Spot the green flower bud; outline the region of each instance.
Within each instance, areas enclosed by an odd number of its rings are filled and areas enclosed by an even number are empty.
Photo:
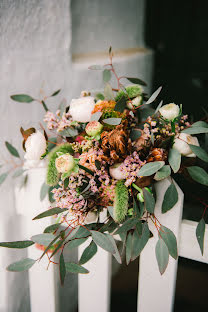
[[[102,130],[103,126],[100,122],[96,121],[92,121],[88,123],[85,129],[85,130],[87,134],[87,135],[91,136],[95,136],[99,134]]]

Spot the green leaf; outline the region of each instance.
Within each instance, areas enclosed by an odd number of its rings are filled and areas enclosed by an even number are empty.
[[[107,69],[104,69],[103,74],[103,80],[106,84],[109,80],[110,82],[111,76],[111,71]]]
[[[122,262],[121,256],[118,250],[117,245],[115,241],[113,236],[109,234],[106,234],[107,238],[108,237],[112,244],[114,248],[115,252],[113,254],[114,257],[120,265]]]
[[[134,141],[138,139],[141,135],[142,131],[137,129],[132,129],[130,133],[130,137],[132,141]]]
[[[114,252],[115,254],[115,250],[111,242],[108,237],[104,234],[97,231],[92,230],[91,232],[93,241],[102,248],[107,251],[113,254]]]
[[[165,271],[167,267],[169,260],[169,252],[167,247],[165,243],[162,239],[158,239],[155,249],[156,257],[160,273],[162,275]]]
[[[178,172],[179,168],[180,170],[181,159],[181,155],[176,149],[172,148],[173,149],[170,149],[168,157],[168,160],[171,167],[174,172],[174,173]]]
[[[82,169],[88,173],[94,176],[94,172],[86,167],[79,164],[77,165],[81,168],[79,169]]]
[[[115,111],[118,111],[122,113],[126,107],[126,100],[125,96],[122,96],[117,102],[114,108]]]
[[[60,116],[62,117],[66,109],[66,101],[67,100],[63,99],[60,104],[59,107],[60,112]]]
[[[154,113],[155,114],[158,112],[162,105],[163,104],[163,100],[161,100],[161,101],[157,107]]]
[[[100,117],[102,116],[102,112],[97,112],[91,115],[91,121],[99,121]]]
[[[104,95],[106,100],[113,100],[114,98],[114,97],[111,85],[108,83],[106,83],[105,86],[104,91]]]
[[[207,162],[208,162],[208,155],[206,151],[204,150],[199,146],[189,144],[189,146],[194,154],[199,158],[204,161]]]
[[[55,223],[57,224],[53,224],[45,228],[44,233],[51,233],[57,230],[61,224],[62,223]]]
[[[62,136],[69,137],[73,137],[77,135],[78,135],[78,130],[73,128],[68,128],[58,133]]]
[[[9,173],[10,172],[6,172],[0,175],[0,185],[4,182],[7,177]]]
[[[208,186],[208,176],[207,172],[203,169],[197,166],[192,166],[187,168],[188,172],[192,178],[192,179],[201,184]]]
[[[66,270],[64,258],[63,253],[60,254],[59,264],[59,268],[60,276],[61,283],[63,286],[65,278],[66,274]]]
[[[12,94],[11,99],[17,102],[28,103],[32,102],[33,101],[35,100],[30,96],[25,94],[16,94],[18,95],[13,95]]]
[[[133,237],[132,250],[132,260],[135,260],[140,254],[143,249],[147,243],[150,237],[150,233],[147,222],[144,222],[142,226],[142,234],[143,235],[139,236],[137,231],[134,231]]]
[[[68,210],[67,208],[63,208],[63,209],[56,207],[54,208],[50,208],[52,209],[47,210],[44,212],[38,215],[34,218],[32,219],[35,220],[43,218],[57,214],[63,213],[64,212]]]
[[[177,259],[178,255],[177,248],[177,243],[176,238],[173,232],[169,229],[164,226],[161,225],[159,232],[160,238],[162,238],[166,245],[169,251],[169,254],[175,259]]]
[[[101,93],[97,93],[96,96],[96,98],[100,100],[104,100],[105,98],[103,94]]]
[[[80,261],[79,259],[79,264],[82,265],[89,261],[97,252],[97,245],[93,242],[95,241],[91,241],[90,245],[86,247],[81,256]]]
[[[80,238],[74,237],[73,240],[70,241],[67,245],[67,249],[70,250],[76,248],[85,242],[88,238],[89,237],[84,238]]]
[[[48,193],[49,187],[46,183],[43,183],[40,190],[40,199],[42,202]]]
[[[208,128],[206,127],[205,127],[192,126],[182,131],[182,133],[193,134],[195,134],[208,133]]]
[[[153,102],[157,97],[161,91],[162,87],[162,86],[158,88],[151,96],[146,103],[147,104],[149,104]]]
[[[34,242],[30,240],[24,240],[26,241],[21,241],[5,242],[0,242],[0,247],[13,248],[21,249],[30,247],[31,246],[35,243]]]
[[[24,173],[25,171],[25,170],[21,168],[17,170],[16,170],[12,177],[14,178],[18,177]]]
[[[195,127],[205,127],[206,128],[207,127],[208,129],[208,123],[207,123],[203,121],[198,121],[194,123],[190,126]]]
[[[60,89],[56,91],[50,96],[52,97],[58,95],[60,93],[61,89]]]
[[[15,157],[20,158],[20,156],[16,148],[10,144],[10,143],[6,141],[5,144],[9,152]]]
[[[158,181],[162,180],[170,176],[171,174],[171,170],[169,165],[167,165],[163,166],[159,171],[157,171],[154,177],[155,180]]]
[[[151,193],[147,190],[144,187],[143,191],[144,199],[145,207],[148,212],[153,214],[154,213],[155,205],[155,200],[152,194],[153,193]]]
[[[126,264],[128,265],[130,263],[132,250],[132,242],[133,236],[131,232],[129,232],[127,237],[126,244]]]
[[[54,244],[60,237],[61,237],[62,233],[61,231],[54,239],[46,248],[40,258],[40,261],[47,252]]]
[[[53,234],[49,233],[45,233],[43,234],[38,234],[31,237],[31,240],[36,243],[44,246],[47,246],[54,240],[55,236]]]
[[[168,211],[173,208],[178,201],[178,193],[176,188],[174,184],[175,183],[171,183],[169,187],[167,189],[165,193],[162,205],[162,213],[166,213]]]
[[[115,234],[120,235],[122,233],[124,233],[128,231],[134,227],[139,221],[139,219],[137,218],[131,218],[127,220],[122,224],[122,225],[116,232]]]
[[[102,70],[103,68],[103,66],[101,65],[92,65],[88,67],[88,69],[93,70]]]
[[[145,82],[142,80],[138,78],[124,77],[132,83],[137,84],[139,84],[145,86],[147,86],[146,82]]]
[[[31,258],[26,258],[9,265],[7,268],[8,271],[17,272],[25,271],[28,270],[35,264],[36,260],[30,259]]]
[[[65,263],[66,270],[71,273],[78,273],[85,274],[89,273],[89,271],[83,267],[77,264],[73,263]]]
[[[103,122],[107,124],[115,126],[120,124],[122,119],[123,118],[106,118],[108,119],[104,119]]]
[[[137,174],[137,176],[149,176],[153,174],[163,167],[165,164],[165,162],[163,161],[156,161],[154,162],[150,162],[141,167]]]
[[[201,252],[202,256],[203,255],[204,247],[204,242],[205,226],[205,222],[203,218],[202,218],[198,224],[196,230],[196,235],[197,239]]]

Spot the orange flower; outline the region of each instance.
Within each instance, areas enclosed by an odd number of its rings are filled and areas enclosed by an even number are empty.
[[[116,102],[112,100],[108,101],[99,101],[95,104],[94,111],[93,109],[92,114],[98,112],[103,111],[103,110],[108,108],[113,109],[115,106]]]

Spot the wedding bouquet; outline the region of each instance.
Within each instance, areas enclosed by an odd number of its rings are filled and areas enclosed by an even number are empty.
[[[158,234],[158,241],[156,245],[156,255],[160,272],[162,275],[167,267],[169,255],[176,260],[178,255],[176,238],[171,230],[160,223],[154,213],[156,199],[154,186],[156,182],[168,178],[171,182],[164,196],[161,208],[163,214],[174,207],[178,200],[178,194],[173,179],[175,173],[182,175],[192,183],[198,182],[208,187],[208,175],[204,169],[198,166],[198,158],[208,163],[208,155],[199,145],[198,139],[195,135],[208,133],[208,124],[206,120],[190,123],[188,116],[183,114],[182,107],[173,103],[164,105],[162,100],[150,116],[146,116],[146,107],[157,100],[161,87],[148,97],[143,88],[146,84],[141,79],[122,76],[118,78],[112,60],[112,52],[110,47],[109,53],[110,63],[103,66],[93,65],[89,69],[102,71],[104,85],[104,92],[91,95],[89,91],[82,91],[80,98],[72,100],[69,106],[63,100],[54,114],[46,105],[47,97],[37,101],[42,105],[46,112],[44,118],[45,126],[41,125],[39,130],[32,128],[25,130],[21,128],[23,139],[23,147],[25,151],[23,168],[18,169],[15,165],[15,177],[23,173],[25,183],[28,169],[38,166],[47,166],[46,181],[40,188],[41,201],[48,194],[51,205],[47,210],[36,216],[33,220],[54,216],[54,222],[44,230],[44,233],[35,235],[29,240],[13,242],[1,242],[0,246],[11,248],[25,248],[35,244],[44,251],[39,259],[23,259],[8,266],[8,271],[22,271],[30,268],[38,260],[47,255],[50,263],[59,264],[61,281],[63,283],[66,272],[83,273],[89,272],[82,266],[96,254],[98,246],[113,254],[117,261],[121,264],[121,252],[117,247],[116,241],[119,237],[123,245],[122,251],[125,255],[127,264],[137,258],[153,234],[150,232],[148,224],[152,222],[156,227]],[[65,263],[63,253],[65,248],[76,248],[90,238],[90,241],[77,263]],[[205,226],[203,217],[197,226],[196,234],[202,254]],[[29,103],[35,101],[33,97],[23,94],[10,96],[15,101]],[[9,152],[15,157],[20,158],[18,151],[10,143],[5,142]],[[109,83],[113,75],[117,85],[113,88]],[[7,173],[3,173],[0,177],[1,183],[6,179]],[[127,80],[132,84],[126,86],[122,82]],[[60,91],[59,89],[50,96],[56,96]],[[58,262],[53,261],[56,254],[59,258]]]

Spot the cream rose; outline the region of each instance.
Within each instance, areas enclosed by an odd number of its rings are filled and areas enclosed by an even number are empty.
[[[60,173],[66,173],[73,169],[75,165],[74,157],[69,154],[64,154],[62,155],[61,155],[57,158],[56,159],[55,163],[57,171]]]
[[[88,122],[91,120],[91,114],[95,106],[94,97],[88,96],[84,97],[83,97],[76,99],[72,99],[71,103],[70,104],[70,109],[69,111],[74,121],[83,122],[83,123]]]
[[[163,118],[167,119],[168,120],[172,120],[176,118],[179,114],[179,110],[180,112],[179,106],[173,103],[172,103],[165,105],[160,108],[159,111]]]
[[[121,170],[121,165],[123,165],[123,163],[120,163],[116,164],[110,167],[109,170],[111,177],[117,180],[121,180],[126,178],[126,177],[125,173]]]
[[[26,152],[24,156],[24,158],[28,161],[32,161],[35,163],[40,160],[41,156],[46,152],[47,146],[46,140],[44,135],[39,131],[37,131],[29,136],[25,143],[25,146]]]
[[[197,137],[194,137],[188,134],[184,133],[180,133],[175,139],[173,147],[175,149],[184,156],[189,157],[196,157],[196,155],[194,154],[189,146],[189,144],[199,146],[199,143]]]

